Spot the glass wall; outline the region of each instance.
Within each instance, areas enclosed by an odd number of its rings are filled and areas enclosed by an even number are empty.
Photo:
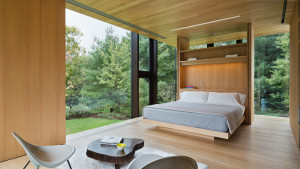
[[[148,105],[149,105],[149,79],[145,78],[139,78],[139,115],[142,116],[142,112],[144,107]]]
[[[131,39],[130,32],[125,30],[100,21],[91,20],[90,25],[101,29],[91,30],[87,30],[86,25],[81,25],[81,20],[89,21],[89,17],[67,11],[66,40],[66,104],[67,134],[75,133],[93,128],[99,127],[117,122],[127,119],[131,117],[131,50]],[[73,24],[68,24],[71,19],[70,13],[77,17]],[[99,32],[103,27],[107,28]],[[73,25],[78,23],[78,25]]]
[[[279,34],[275,35],[255,38],[255,114],[267,115],[274,116],[279,116],[288,117],[289,105],[289,34]]]
[[[144,71],[149,71],[149,66],[150,62],[149,57],[149,38],[141,35],[139,35],[139,70]]]
[[[158,103],[164,103],[174,101],[176,100],[176,74],[177,76],[176,67],[176,59],[177,57],[176,48],[162,42],[158,42]]]

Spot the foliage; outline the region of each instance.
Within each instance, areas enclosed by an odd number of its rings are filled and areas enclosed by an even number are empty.
[[[275,35],[263,37],[259,37],[255,39],[255,88],[256,110],[258,114],[262,109],[262,112],[270,112],[270,109],[276,109],[278,111],[283,110],[281,111],[287,112],[289,104],[289,94],[288,90],[289,82],[289,34],[278,34],[280,35]],[[261,105],[263,98],[267,101],[266,105]],[[265,111],[266,107],[269,107],[269,109]],[[279,116],[283,116],[281,112]]]
[[[108,125],[112,124],[123,121],[121,120],[108,119],[90,118],[82,118],[80,119],[76,119],[66,120],[66,133],[67,135],[80,132],[83,131],[91,129]]]
[[[118,37],[113,34],[113,28],[108,28],[106,32],[106,37],[103,41],[95,36],[94,42],[95,42],[90,53],[89,62],[87,67],[85,67],[83,71],[85,75],[83,78],[85,82],[85,84],[81,90],[82,96],[79,101],[84,103],[93,109],[104,108],[109,108],[111,114],[112,113],[122,114],[125,113],[128,117],[130,112],[126,111],[121,113],[121,107],[126,107],[130,106],[130,55],[129,44],[128,39],[124,38],[120,41]]]
[[[272,74],[270,79],[266,79],[271,88],[270,87],[271,91],[270,97],[271,103],[282,109],[287,109],[289,105],[289,35],[285,34],[278,37],[277,37],[275,42],[278,48],[282,50],[282,54],[280,55],[283,57],[277,58],[278,59],[274,62],[274,66],[272,66],[272,71],[271,69]]]
[[[84,56],[85,52],[83,48],[79,45],[80,41],[80,38],[84,35],[75,27],[70,27],[66,26],[66,79],[66,104],[70,106],[79,104],[79,99],[81,96],[80,91],[84,83],[83,80],[83,76],[82,69],[85,63],[86,58]]]
[[[90,114],[91,110],[88,106],[81,104],[79,104],[72,107],[73,108],[67,107],[66,112],[66,116],[68,120],[71,117],[86,117]]]
[[[177,75],[176,68],[176,63],[177,59],[176,52],[176,48],[162,42],[158,42],[158,103],[164,103],[172,101],[175,101],[176,97],[176,73]]]

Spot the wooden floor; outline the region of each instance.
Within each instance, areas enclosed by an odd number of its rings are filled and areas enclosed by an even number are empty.
[[[219,169],[223,168],[234,169],[300,169],[300,153],[296,147],[287,118],[281,118],[262,116],[255,116],[255,120],[252,126],[242,125],[229,140],[217,139],[213,141],[166,131],[160,130],[157,127],[142,123],[139,119],[135,119],[83,132],[67,136],[67,143],[73,145],[78,148],[85,146],[92,141],[108,135],[115,135],[125,137],[135,137],[145,139],[145,146],[149,146],[179,155],[184,155],[192,157],[197,161],[209,165],[209,169]],[[22,168],[29,159],[25,156],[23,157],[0,163],[0,169],[13,169]],[[32,165],[27,169],[35,169]]]

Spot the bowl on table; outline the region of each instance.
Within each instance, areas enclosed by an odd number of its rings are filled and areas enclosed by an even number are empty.
[[[124,149],[126,145],[127,144],[122,143],[118,143],[117,146],[118,150],[124,150]]]

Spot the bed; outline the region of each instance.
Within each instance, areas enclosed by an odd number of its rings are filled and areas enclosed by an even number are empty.
[[[143,121],[157,126],[175,130],[183,131],[189,133],[207,137],[212,139],[216,137],[227,139],[231,138],[230,137],[241,124],[245,118],[244,114],[245,110],[243,103],[246,97],[238,93],[229,93],[201,92],[186,92],[181,94],[181,98],[179,101],[166,103],[162,104],[158,104],[147,106],[143,109]]]

